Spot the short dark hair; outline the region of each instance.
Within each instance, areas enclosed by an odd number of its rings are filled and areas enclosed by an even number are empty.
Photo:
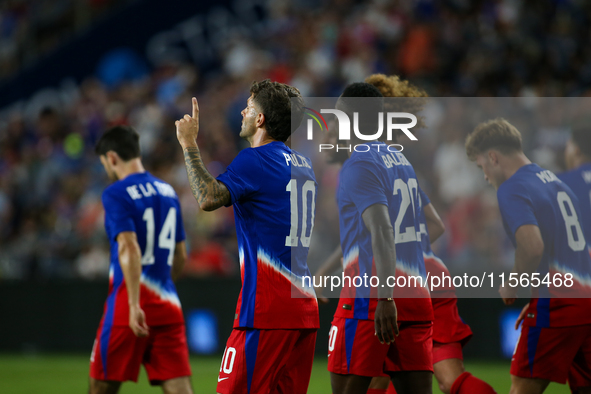
[[[100,156],[106,155],[107,152],[112,151],[116,152],[122,160],[127,161],[140,157],[139,136],[137,132],[132,127],[123,125],[119,125],[106,130],[97,143],[95,149],[96,154]]]
[[[378,129],[379,117],[379,113],[383,111],[383,96],[379,89],[371,84],[363,82],[358,82],[347,85],[339,99],[340,103],[349,111],[359,113],[358,125],[361,132],[374,132]],[[369,100],[356,100],[359,98],[365,98]]]
[[[520,133],[513,125],[503,118],[498,118],[478,124],[473,132],[468,135],[466,139],[465,145],[467,156],[471,161],[475,161],[478,155],[484,153],[490,149],[495,149],[499,151],[503,154],[509,154],[522,152],[522,138]]]
[[[273,82],[268,79],[258,82],[254,81],[250,89],[254,102],[259,108],[265,117],[265,122],[266,130],[270,137],[278,141],[285,142],[291,135],[294,130],[298,128],[302,120],[304,112],[304,104],[302,96],[298,89],[289,85],[277,82]]]
[[[589,121],[590,119],[585,119],[585,121],[580,120],[573,125],[571,129],[571,138],[574,143],[580,150],[583,155],[591,159],[591,124]]]
[[[341,97],[350,97],[354,98],[363,97],[383,97],[383,96],[379,89],[373,85],[365,82],[358,82],[347,85],[342,94]]]

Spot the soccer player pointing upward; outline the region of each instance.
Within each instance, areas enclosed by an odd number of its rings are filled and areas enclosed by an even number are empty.
[[[206,170],[196,141],[199,131],[199,112],[197,100],[193,97],[193,116],[188,115],[176,122],[178,140],[183,149],[189,180],[193,193],[203,210],[214,210],[223,206],[233,205],[234,209],[239,250],[242,285],[234,321],[234,329],[227,343],[218,378],[217,392],[224,394],[285,393],[306,394],[312,367],[316,333],[319,323],[317,302],[313,288],[303,287],[301,277],[310,275],[306,261],[314,220],[316,191],[317,187],[310,160],[289,148],[285,143],[292,133],[292,116],[297,116],[293,123],[298,126],[303,115],[303,101],[298,90],[288,85],[266,80],[252,85],[246,107],[242,112],[243,120],[240,136],[248,141],[252,147],[241,151],[224,173],[216,179]]]

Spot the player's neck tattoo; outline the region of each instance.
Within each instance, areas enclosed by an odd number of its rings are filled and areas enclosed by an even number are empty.
[[[186,147],[183,151],[189,182],[193,194],[203,210],[213,210],[230,203],[231,201],[230,193],[224,184],[218,181],[209,173],[204,164],[201,157],[200,151],[198,147]]]

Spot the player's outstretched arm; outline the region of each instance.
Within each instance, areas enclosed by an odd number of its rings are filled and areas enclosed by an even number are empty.
[[[430,243],[435,242],[445,231],[445,226],[439,215],[432,204],[430,203],[423,207],[426,220],[428,234]]]
[[[193,194],[199,204],[201,209],[205,211],[212,211],[226,205],[230,204],[231,200],[230,194],[225,185],[214,178],[206,168],[203,162],[199,148],[196,141],[199,133],[199,108],[196,98],[192,98],[193,110],[193,116],[186,115],[181,119],[175,122],[178,141],[182,147],[190,186]]]
[[[129,312],[129,326],[137,337],[146,337],[149,333],[144,312],[140,306],[140,280],[142,271],[141,258],[141,250],[137,241],[137,237],[135,232],[128,231],[119,233],[117,237],[119,261],[124,277],[128,294]]]
[[[387,207],[382,204],[374,204],[369,207],[363,212],[362,217],[364,223],[371,235],[372,250],[376,267],[376,273],[379,279],[379,283],[383,284],[387,283],[387,278],[390,276],[394,277],[396,268],[396,256],[394,232]],[[398,334],[397,313],[395,302],[391,300],[392,296],[392,289],[387,286],[382,287],[378,286],[378,295],[379,299],[374,318],[376,334],[380,342],[388,344],[394,342],[395,338]]]
[[[176,281],[180,276],[183,270],[186,261],[187,253],[186,248],[185,241],[181,241],[176,244],[173,259],[171,271],[171,277],[173,281]]]

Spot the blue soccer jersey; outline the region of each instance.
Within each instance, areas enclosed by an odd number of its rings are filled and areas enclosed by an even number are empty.
[[[115,182],[105,189],[102,198],[105,211],[105,227],[110,243],[110,280],[109,293],[105,307],[104,325],[128,325],[128,297],[123,274],[119,262],[117,236],[122,232],[135,232],[142,255],[142,268],[140,292],[140,304],[146,315],[148,326],[163,325],[184,322],[179,299],[170,275],[176,243],[183,241],[185,236],[178,197],[171,186],[148,173],[148,172],[132,174],[121,180]]]
[[[318,306],[313,287],[304,286],[302,276],[311,277],[307,264],[307,256],[313,227],[317,186],[310,160],[289,148],[282,142],[275,141],[259,147],[243,149],[225,172],[217,178],[229,189],[234,210],[242,280],[242,289],[240,293],[233,326],[260,329],[302,329],[319,327]]]
[[[421,208],[420,212],[419,221],[421,237],[421,245],[424,255],[432,255],[433,253],[431,248],[431,244],[429,239],[429,235],[427,230],[427,226],[426,217],[422,208],[430,204],[430,200],[424,191],[420,187],[418,191],[419,196],[418,200]]]
[[[570,171],[557,175],[561,180],[570,187],[579,200],[579,206],[581,210],[581,217],[579,221],[581,225],[587,241],[589,251],[591,252],[591,163],[585,163],[579,167]]]
[[[572,190],[551,172],[542,168],[535,164],[530,164],[522,167],[499,187],[497,195],[504,226],[512,242],[516,244],[515,233],[521,226],[531,224],[539,227],[544,244],[544,252],[538,270],[541,280],[549,273],[550,285],[544,284],[538,289],[534,289],[534,296],[543,298],[532,298],[527,316],[523,323],[527,325],[541,327],[549,327],[572,326],[591,323],[591,298],[566,298],[570,297],[591,297],[591,276],[591,262],[580,222],[581,216],[578,201]],[[553,285],[555,274],[561,274],[564,282],[564,274],[572,274],[573,278],[572,286]]]
[[[417,181],[414,169],[401,152],[389,152],[386,145],[382,143],[365,144],[367,152],[354,152],[342,167],[337,194],[337,201],[339,209],[340,232],[344,271],[345,276],[352,277],[376,276],[376,272],[371,243],[371,235],[363,222],[362,215],[367,208],[375,204],[387,205],[395,234],[396,252],[396,277],[420,277],[423,282],[427,278],[422,254],[419,219],[421,212]],[[340,302],[335,317],[362,319],[373,319],[377,302],[377,288],[367,281],[368,285],[358,286],[346,283],[342,290]],[[393,295],[396,299],[399,321],[428,321],[434,319],[428,289],[419,285],[409,285],[402,289],[394,286]]]

